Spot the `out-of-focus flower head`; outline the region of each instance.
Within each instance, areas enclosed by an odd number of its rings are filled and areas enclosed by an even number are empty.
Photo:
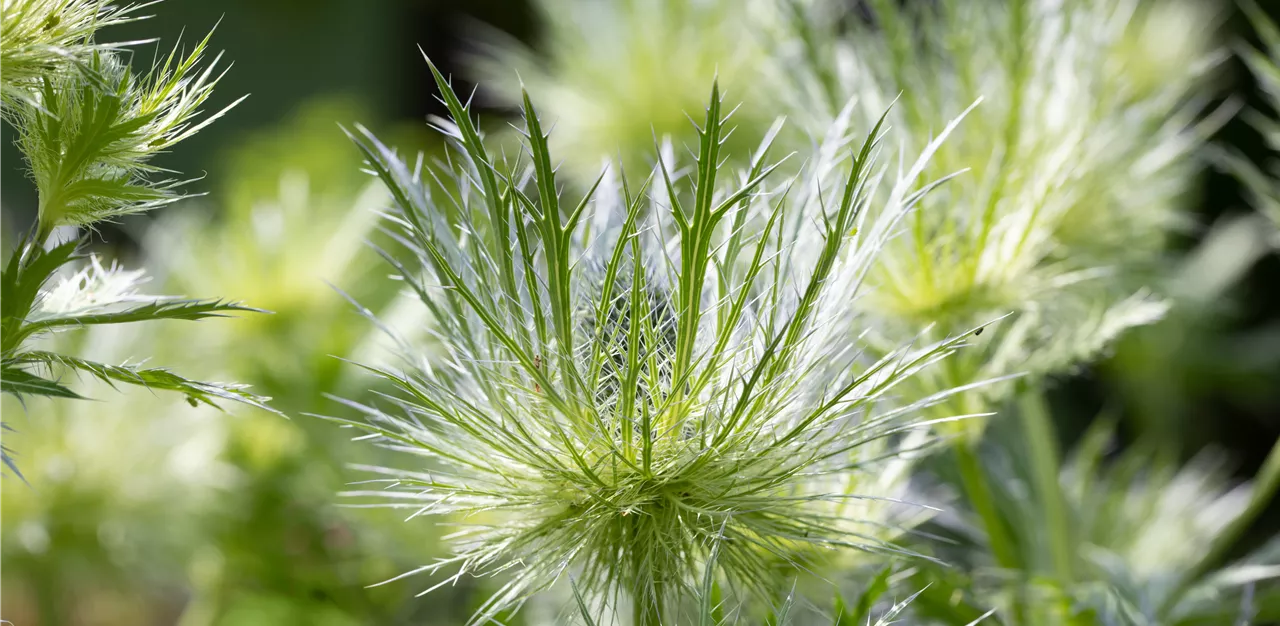
[[[22,404],[11,398],[4,398],[5,442],[15,448],[27,485],[7,475],[0,502],[5,513],[5,530],[0,548],[6,567],[4,572],[18,596],[31,585],[55,584],[43,591],[86,598],[108,579],[166,587],[179,578],[188,555],[200,546],[201,521],[222,490],[234,486],[238,476],[221,458],[230,419],[210,407],[192,408],[178,395],[131,387],[115,402],[91,404],[44,398],[29,398]],[[125,360],[141,351],[154,335],[139,326],[96,328],[73,335],[58,335],[48,341],[62,351],[74,350],[88,358]],[[89,393],[105,393],[107,382],[85,386]]]
[[[892,2],[875,2],[868,21],[853,23],[846,34],[813,22],[824,3],[809,3],[808,37],[819,39],[823,55],[804,56],[807,46],[781,46],[776,73],[798,87],[779,91],[799,119],[819,124],[833,113],[821,103],[857,100],[868,110],[897,99],[890,124],[903,134],[908,149],[919,149],[937,133],[937,121],[975,106],[954,141],[943,144],[930,160],[933,175],[964,171],[911,215],[900,236],[888,246],[869,278],[868,296],[857,303],[875,323],[868,337],[893,345],[931,323],[936,337],[965,332],[1012,313],[973,341],[981,346],[957,358],[920,392],[1020,373],[1051,374],[1093,357],[1126,329],[1160,319],[1168,305],[1151,287],[1164,266],[1166,237],[1188,223],[1180,209],[1198,167],[1192,156],[1204,133],[1191,125],[1199,109],[1189,94],[1200,73],[1213,60],[1200,49],[1204,37],[1170,38],[1180,62],[1149,64],[1138,72],[1133,47],[1164,19],[1129,0],[1013,0],[1006,2],[941,2],[901,9]],[[1012,387],[1007,384],[986,386],[982,396],[996,401]],[[986,402],[969,396],[971,411]]]
[[[1243,48],[1240,53],[1268,99],[1271,110],[1264,112],[1249,111],[1249,119],[1262,135],[1273,156],[1271,161],[1262,169],[1242,155],[1235,153],[1222,154],[1226,166],[1246,184],[1254,205],[1280,229],[1280,160],[1274,159],[1274,154],[1280,151],[1280,28],[1253,2],[1243,0],[1242,5],[1251,19],[1262,45],[1261,49]],[[1280,246],[1280,231],[1273,240]]]
[[[553,147],[569,167],[568,174],[590,181],[604,160],[621,156],[625,167],[635,170],[650,167],[656,138],[671,137],[676,146],[696,150],[696,138],[689,120],[703,109],[707,83],[717,77],[733,108],[739,100],[746,103],[732,118],[740,129],[730,141],[735,155],[746,155],[751,147],[749,137],[759,137],[775,116],[751,105],[761,103],[752,95],[758,88],[758,69],[764,61],[760,38],[751,30],[748,14],[752,5],[735,0],[625,0],[621,2],[597,2],[589,0],[548,0],[535,3],[544,29],[537,52],[495,34],[483,39],[489,51],[473,61],[484,90],[509,106],[519,106],[522,87],[539,99],[549,125],[554,125]]]

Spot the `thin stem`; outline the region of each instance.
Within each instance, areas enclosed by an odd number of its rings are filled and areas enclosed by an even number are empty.
[[[58,583],[57,576],[52,567],[40,566],[35,577],[35,592],[39,613],[40,623],[49,626],[62,626],[71,623],[70,605],[62,595],[63,586]]]
[[[1048,533],[1051,558],[1054,573],[1062,583],[1069,583],[1072,577],[1072,543],[1064,499],[1059,478],[1061,464],[1058,440],[1040,385],[1032,384],[1018,397],[1019,413],[1022,420],[1023,434],[1031,462],[1036,494],[1044,514],[1045,528]]]
[[[1016,569],[1018,565],[1017,555],[1012,543],[1011,538],[998,511],[977,454],[977,438],[967,437],[953,448],[963,487],[966,495],[982,523],[987,534],[989,543],[998,565],[1007,569]]]
[[[632,622],[633,626],[662,626],[661,617],[661,606],[659,601],[655,598],[653,602],[646,602],[642,597],[635,597],[633,600],[633,615]]]

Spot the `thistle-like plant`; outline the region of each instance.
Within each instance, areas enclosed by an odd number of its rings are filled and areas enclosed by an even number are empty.
[[[1168,304],[1154,288],[1164,265],[1168,233],[1190,226],[1180,210],[1198,167],[1193,156],[1206,131],[1193,123],[1203,106],[1190,95],[1201,74],[1221,57],[1205,51],[1204,12],[1183,1],[1142,8],[1133,0],[1008,0],[913,3],[873,0],[856,11],[831,0],[761,0],[727,7],[714,2],[671,2],[671,13],[725,10],[740,42],[728,44],[721,35],[687,40],[693,51],[651,59],[642,54],[654,40],[623,30],[621,19],[589,18],[562,10],[551,34],[551,57],[568,56],[572,62],[544,63],[512,47],[500,50],[498,66],[537,69],[531,84],[556,96],[604,85],[602,92],[627,104],[608,105],[603,96],[581,98],[595,103],[590,116],[567,104],[556,109],[571,121],[559,125],[567,145],[580,146],[612,135],[620,122],[598,132],[575,125],[580,119],[644,119],[631,109],[652,93],[687,90],[630,80],[635,73],[662,73],[665,61],[692,57],[733,69],[749,61],[766,85],[752,95],[788,117],[801,130],[778,137],[785,148],[806,151],[851,99],[860,102],[858,112],[879,111],[899,99],[888,119],[911,152],[931,142],[939,124],[981,100],[968,124],[930,160],[928,177],[967,169],[969,173],[909,218],[911,236],[894,241],[870,274],[867,295],[858,302],[871,324],[866,340],[891,350],[929,324],[939,338],[1013,314],[976,342],[980,346],[918,381],[922,397],[937,389],[1016,374],[1038,376],[1059,373],[1097,356],[1128,328],[1159,320]],[[644,69],[608,75],[592,70],[602,56],[578,52],[586,41]],[[994,406],[1013,393],[1015,384],[991,384],[963,398],[966,411]],[[592,159],[635,144],[613,137],[609,147],[587,151]],[[667,110],[670,101],[647,104],[645,112]],[[878,120],[873,114],[853,124],[867,129]],[[544,0],[545,12],[555,13],[556,0]]]
[[[952,352],[962,339],[901,347],[879,360],[867,360],[855,339],[861,322],[850,305],[873,258],[903,218],[938,183],[915,183],[951,125],[896,179],[873,163],[885,127],[876,125],[862,144],[847,145],[849,110],[826,133],[822,149],[793,180],[775,181],[768,154],[776,127],[736,179],[721,171],[726,118],[715,86],[698,137],[696,160],[683,177],[665,149],[653,174],[642,183],[610,168],[577,201],[563,198],[543,124],[526,93],[522,99],[527,162],[491,154],[465,106],[433,65],[432,70],[453,121],[438,124],[455,148],[445,162],[408,164],[361,128],[352,137],[395,200],[388,220],[402,251],[384,256],[432,313],[439,354],[424,354],[405,344],[404,369],[373,368],[400,391],[380,407],[349,402],[364,419],[339,421],[406,455],[402,467],[370,467],[373,489],[352,492],[418,516],[445,516],[460,528],[449,540],[456,554],[410,573],[452,571],[437,586],[468,576],[502,576],[503,584],[477,611],[472,622],[482,624],[571,576],[582,594],[641,625],[680,621],[706,575],[743,606],[779,597],[818,555],[847,549],[897,553],[900,549],[878,538],[880,520],[853,520],[838,514],[843,504],[866,496],[855,488],[879,460],[859,457],[860,448],[929,426],[912,416],[938,398],[888,403],[898,385]]]
[[[56,378],[62,372],[73,371],[106,381],[179,391],[193,404],[227,399],[262,407],[263,399],[236,386],[189,380],[164,369],[100,363],[40,349],[33,342],[44,335],[86,326],[167,319],[195,320],[253,310],[232,302],[143,296],[136,291],[142,275],[91,258],[82,271],[69,268],[83,259],[83,241],[51,242],[53,230],[61,226],[90,228],[96,223],[167,204],[181,197],[177,181],[156,179],[163,170],[149,163],[154,156],[198,131],[227,110],[200,119],[199,108],[207,99],[219,75],[214,75],[217,60],[200,68],[208,37],[184,55],[176,49],[144,75],[137,75],[117,52],[93,41],[96,25],[117,23],[136,8],[117,8],[101,2],[80,0],[73,2],[5,2],[6,23],[3,115],[14,128],[38,193],[38,218],[32,232],[18,242],[0,277],[0,381],[3,391],[18,396],[81,397]],[[9,41],[9,28],[27,38]],[[41,19],[47,27],[35,27],[29,22]]]

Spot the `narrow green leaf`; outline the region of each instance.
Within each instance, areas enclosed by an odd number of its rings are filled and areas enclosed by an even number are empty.
[[[874,604],[889,590],[889,578],[892,573],[892,566],[886,566],[880,570],[858,597],[857,602],[840,616],[838,624],[842,626],[862,626],[869,621]]]
[[[15,334],[19,341],[38,333],[60,328],[95,325],[128,323],[164,320],[184,320],[193,321],[217,317],[227,317],[229,313],[244,312],[266,313],[266,311],[219,299],[195,300],[161,299],[144,305],[132,307],[119,311],[69,315],[43,319],[23,325]]]
[[[82,399],[83,397],[59,383],[11,366],[0,367],[0,391],[9,393],[19,397],[28,395],[78,399]]]
[[[597,622],[595,621],[575,580],[571,578],[570,582],[579,611],[584,621],[587,626],[596,626]]]
[[[122,383],[160,390],[176,392],[185,395],[192,404],[201,403],[218,408],[216,400],[234,401],[275,413],[280,413],[266,404],[269,398],[249,393],[240,386],[190,380],[164,369],[104,364],[75,357],[42,351],[33,351],[14,356],[13,361],[28,364],[55,364],[90,375],[109,384]]]

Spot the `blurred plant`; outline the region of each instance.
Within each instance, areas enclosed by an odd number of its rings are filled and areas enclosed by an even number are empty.
[[[740,131],[727,147],[736,159],[749,154],[751,138],[763,135],[775,116],[750,95],[756,90],[756,70],[764,60],[760,39],[750,30],[749,4],[730,0],[679,0],[600,2],[585,0],[544,0],[533,4],[544,30],[537,52],[496,32],[480,37],[483,52],[471,61],[477,76],[486,89],[480,92],[513,109],[521,106],[521,93],[525,88],[541,102],[544,113],[556,131],[549,141],[568,167],[569,180],[591,182],[603,162],[621,157],[623,167],[634,170],[651,166],[653,137],[671,137],[676,145],[697,146],[688,115],[704,106],[705,86],[714,76],[729,95],[745,101],[734,117]]]
[[[194,201],[158,220],[142,240],[153,265],[165,268],[165,282],[181,291],[238,293],[274,312],[271,316],[256,316],[206,333],[192,349],[211,355],[226,345],[256,346],[252,349],[234,350],[218,367],[248,378],[271,393],[274,405],[291,414],[317,411],[324,393],[344,393],[363,383],[344,368],[340,359],[358,350],[370,332],[333,287],[338,284],[376,310],[391,304],[397,289],[373,278],[381,272],[377,256],[366,244],[377,239],[378,211],[387,201],[386,189],[359,173],[356,158],[334,120],[358,118],[364,108],[347,101],[332,99],[309,103],[278,128],[252,135],[220,159],[223,183],[216,212]]]
[[[328,395],[339,394],[364,400],[382,388],[365,373],[344,366],[344,358],[386,359],[381,339],[332,285],[340,285],[395,326],[411,329],[422,322],[422,313],[396,296],[401,285],[380,279],[383,270],[369,241],[379,241],[378,214],[389,198],[384,187],[359,171],[360,159],[334,122],[366,116],[366,107],[347,97],[325,97],[306,103],[282,122],[238,139],[210,168],[220,184],[213,203],[191,200],[155,220],[142,238],[147,265],[163,269],[162,279],[172,290],[241,293],[274,312],[215,328],[158,352],[205,376],[237,375],[273,397],[272,406],[297,417],[328,408]],[[419,623],[424,613],[405,603],[413,596],[407,585],[367,589],[363,586],[439,553],[434,536],[407,536],[394,513],[335,508],[331,495],[343,487],[343,461],[377,462],[368,447],[354,444],[323,422],[305,417],[285,421],[266,415],[247,415],[231,422],[224,458],[243,478],[220,498],[218,510],[202,520],[204,547],[194,558],[190,577],[191,599],[181,615],[180,626],[234,626],[284,623],[337,625]],[[450,615],[438,605],[435,614]]]
[[[1192,157],[1205,132],[1189,126],[1200,108],[1189,96],[1200,71],[1215,59],[1187,49],[1156,78],[1134,70],[1133,40],[1144,35],[1145,16],[1128,0],[941,2],[903,8],[888,0],[872,3],[870,25],[855,23],[842,33],[820,20],[827,2],[793,3],[799,13],[779,47],[776,74],[789,77],[799,88],[776,92],[796,95],[784,109],[821,126],[851,97],[873,108],[898,97],[890,123],[903,132],[909,150],[929,143],[938,119],[948,119],[985,96],[972,118],[930,162],[931,172],[969,172],[910,216],[906,235],[890,244],[869,277],[869,296],[858,304],[876,324],[869,337],[892,346],[930,322],[941,337],[1014,313],[974,348],[934,372],[940,377],[921,391],[1016,373],[1034,376],[1059,372],[1095,356],[1125,330],[1163,316],[1167,303],[1149,288],[1163,266],[1166,234],[1187,223],[1179,208],[1197,168]],[[983,404],[997,404],[1015,388],[1013,382],[982,387]],[[804,57],[811,48],[826,56]]]
[[[17,396],[81,397],[54,377],[61,371],[74,371],[113,384],[122,383],[181,392],[193,404],[232,400],[264,408],[264,398],[246,392],[241,386],[192,381],[164,369],[105,364],[34,348],[30,341],[45,335],[84,326],[170,319],[196,320],[253,310],[233,302],[140,296],[136,289],[142,276],[91,258],[88,266],[46,289],[57,272],[79,260],[80,239],[45,247],[57,226],[90,227],[95,223],[154,208],[177,200],[179,182],[153,179],[161,169],[148,163],[154,156],[205,127],[228,109],[198,120],[199,111],[218,79],[212,74],[218,60],[199,70],[208,37],[183,56],[177,49],[144,76],[138,76],[107,46],[94,45],[94,23],[118,23],[134,9],[116,9],[103,3],[83,0],[76,2],[5,2],[5,62],[16,62],[14,70],[4,66],[2,114],[15,129],[39,196],[37,226],[14,249],[0,279],[0,381],[3,391]],[[21,41],[6,38],[11,32],[25,35]]]
[[[1223,425],[1196,418],[1196,407],[1203,407],[1212,395],[1226,391],[1247,401],[1266,396],[1274,386],[1274,373],[1280,370],[1280,329],[1266,328],[1241,331],[1233,329],[1243,315],[1235,294],[1254,264],[1270,252],[1268,226],[1263,217],[1248,214],[1221,220],[1206,233],[1201,243],[1178,262],[1178,267],[1163,280],[1160,290],[1167,294],[1172,304],[1169,314],[1156,323],[1127,334],[1118,341],[1113,354],[1099,365],[1110,389],[1118,396],[1114,401],[1133,422],[1141,439],[1157,440],[1159,450],[1192,454],[1207,441],[1221,435]]]
[[[930,530],[958,538],[955,546],[941,548],[938,556],[960,566],[946,570],[926,564],[914,580],[933,583],[914,605],[921,615],[960,624],[966,614],[994,605],[1001,623],[1044,626],[1087,624],[1162,625],[1271,623],[1280,613],[1280,587],[1257,587],[1280,576],[1273,545],[1243,559],[1226,560],[1218,553],[1222,537],[1250,513],[1253,486],[1234,486],[1223,460],[1207,452],[1181,467],[1175,453],[1145,440],[1122,451],[1113,450],[1114,420],[1101,417],[1083,437],[1059,474],[1064,505],[1070,559],[1065,570],[1052,548],[1059,523],[1026,492],[1035,488],[1037,461],[1020,445],[1019,422],[1002,422],[992,435],[986,463],[1019,560],[1012,569],[975,546],[977,538],[953,517],[941,519],[941,526]],[[1024,404],[1021,410],[1048,410],[1044,407]]]
[[[382,489],[352,492],[418,515],[447,515],[462,527],[450,539],[456,555],[410,573],[457,569],[436,588],[469,576],[505,575],[506,582],[471,619],[484,624],[576,571],[582,593],[620,613],[627,604],[636,625],[674,620],[689,607],[705,562],[715,553],[714,576],[730,598],[748,607],[784,591],[775,561],[784,561],[792,578],[803,572],[811,551],[860,550],[895,553],[901,550],[873,536],[880,520],[847,520],[834,515],[844,501],[865,497],[831,485],[875,471],[850,456],[865,444],[930,426],[911,417],[938,397],[879,409],[896,385],[954,351],[960,339],[900,349],[873,364],[864,363],[851,338],[860,321],[846,307],[874,256],[910,209],[941,181],[913,190],[926,161],[955,125],[946,128],[908,171],[894,177],[878,211],[868,209],[887,173],[871,165],[882,131],[878,125],[846,164],[848,113],[830,128],[825,149],[795,181],[771,186],[767,153],[778,127],[768,134],[736,186],[720,184],[725,119],[718,87],[713,87],[687,192],[665,148],[656,173],[638,187],[607,170],[577,204],[563,206],[544,130],[527,94],[522,98],[530,167],[490,157],[465,106],[431,66],[453,121],[443,127],[458,153],[436,166],[408,165],[364,130],[352,137],[396,200],[391,222],[408,257],[385,255],[433,314],[442,354],[432,359],[403,344],[405,370],[369,367],[401,391],[387,410],[350,401],[366,419],[336,421],[367,432],[370,439],[423,460],[418,468],[370,467]]]
[[[165,602],[180,596],[184,564],[201,543],[198,520],[216,510],[218,499],[238,480],[235,470],[222,459],[229,421],[211,419],[212,408],[190,409],[180,399],[139,389],[125,391],[119,402],[105,403],[88,412],[81,403],[40,402],[38,419],[29,419],[13,434],[27,460],[23,466],[31,485],[6,485],[0,497],[5,519],[0,554],[4,563],[5,617],[15,623],[36,623],[54,626],[82,623],[91,612],[95,623],[151,623],[172,609]],[[99,327],[57,338],[56,349],[81,353],[96,359],[112,359],[155,343],[153,336],[136,326],[124,329]],[[17,402],[6,397],[3,411],[18,411]],[[108,385],[100,383],[90,389],[102,390]]]

